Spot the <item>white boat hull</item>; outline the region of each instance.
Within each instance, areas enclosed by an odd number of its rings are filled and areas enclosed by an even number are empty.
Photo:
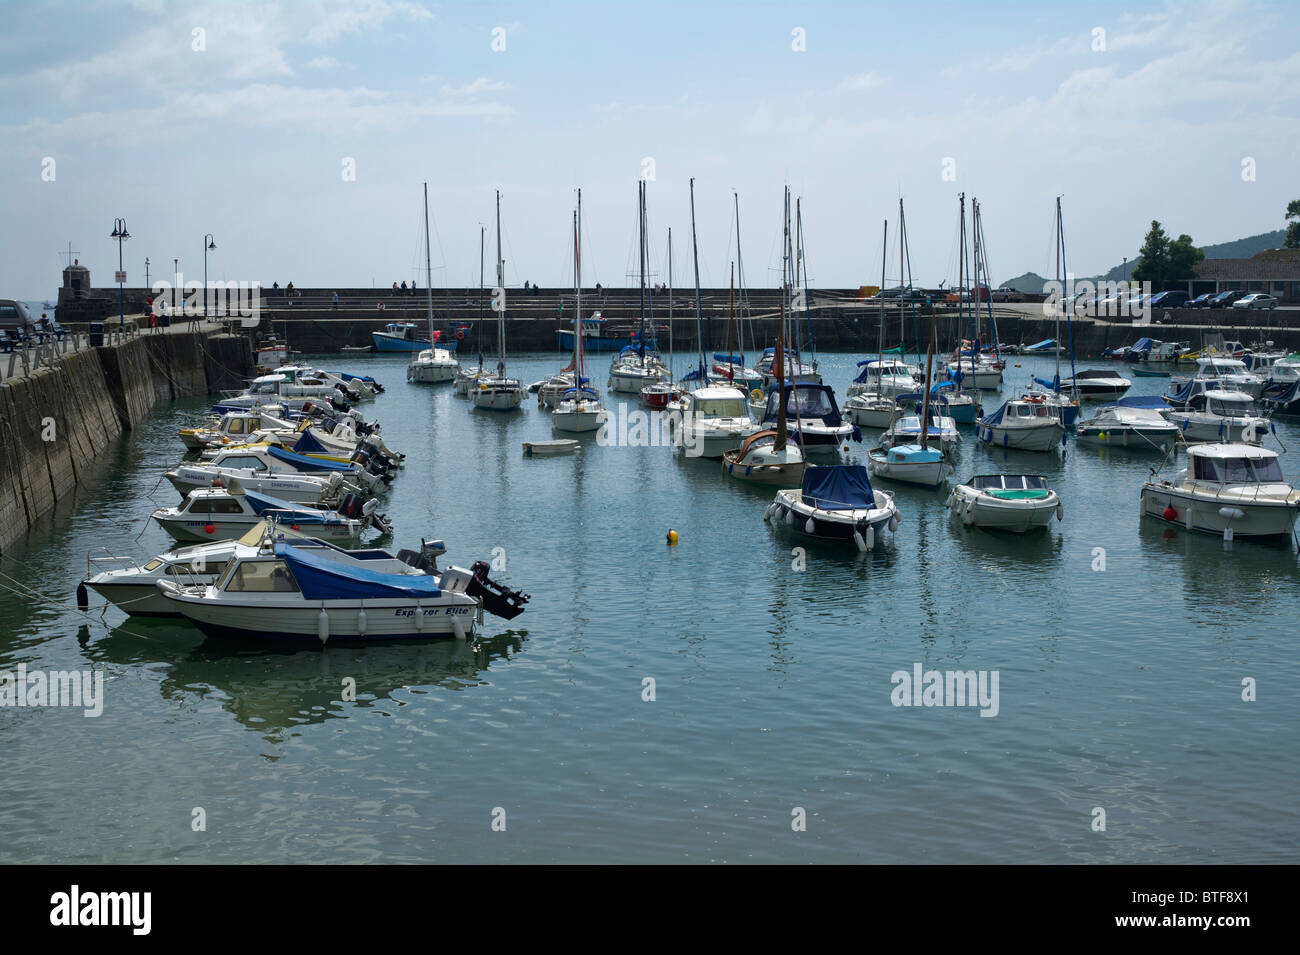
[[[552,423],[555,430],[570,433],[586,433],[599,430],[608,418],[608,413],[603,409],[598,408],[593,410],[569,410],[564,408],[563,404],[552,413]]]
[[[1029,451],[1045,452],[1053,450],[1060,446],[1066,428],[1053,418],[1050,423],[1033,427],[1009,427],[1002,425],[980,425],[978,431],[981,440],[995,447]]]
[[[1147,482],[1141,490],[1141,508],[1144,515],[1187,530],[1221,536],[1230,527],[1234,537],[1262,537],[1291,535],[1297,512],[1296,505],[1282,502],[1261,503],[1228,495],[1197,495],[1186,489]]]
[[[1046,498],[1034,500],[1005,500],[981,493],[962,484],[952,490],[947,503],[950,513],[967,526],[973,526],[1016,533],[1024,533],[1047,526],[1055,515],[1059,518],[1062,512],[1059,498],[1053,490]]]

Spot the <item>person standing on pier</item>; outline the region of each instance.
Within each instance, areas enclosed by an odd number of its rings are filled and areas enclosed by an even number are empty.
[[[332,304],[335,311],[338,307],[338,294],[336,290],[333,294]]]

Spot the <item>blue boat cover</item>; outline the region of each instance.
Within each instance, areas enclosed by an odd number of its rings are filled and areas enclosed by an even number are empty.
[[[1025,348],[1026,352],[1048,350],[1052,348],[1056,345],[1056,340],[1045,340]]]
[[[1127,350],[1139,352],[1143,352],[1150,351],[1152,347],[1156,344],[1154,340],[1148,337],[1142,337]]]
[[[802,481],[801,490],[803,502],[823,510],[848,510],[874,508],[874,495],[866,468],[860,465],[811,466],[805,470]]]
[[[272,458],[293,466],[297,470],[305,472],[320,471],[351,471],[355,469],[352,464],[307,457],[279,447],[271,446],[266,449]]]
[[[713,356],[714,360],[718,362],[724,362],[734,364],[743,364],[743,356],[734,355],[730,355],[722,353],[714,353]]]
[[[942,451],[931,448],[923,448],[918,444],[911,444],[907,445],[896,445],[890,448],[886,456],[889,461],[901,461],[907,463],[933,463],[939,461],[942,457]]]
[[[956,381],[948,381],[946,382],[941,382],[932,386],[930,390],[931,395],[938,395],[944,390],[956,388]]]
[[[1060,381],[1059,376],[1055,376],[1051,382],[1037,377],[1033,377],[1033,381],[1038,384],[1055,392],[1060,392]]]
[[[1001,424],[1007,405],[1005,401],[997,411],[981,420],[979,424],[991,426]]]
[[[594,398],[598,398],[599,396],[595,390],[588,388],[582,388],[581,392]],[[580,389],[574,388],[569,388],[562,393],[562,396],[567,396],[577,394]]]
[[[295,445],[293,450],[300,455],[319,454],[323,453],[328,454],[332,453],[320,443],[318,439],[308,430],[301,433]]]
[[[786,386],[786,413],[788,418],[819,418],[827,427],[838,427],[844,422],[830,386],[812,383],[797,382]],[[769,387],[762,424],[766,426],[770,422],[775,427],[780,402],[775,383]]]
[[[277,542],[274,546],[275,555],[285,560],[298,584],[303,597],[308,600],[366,599],[379,598],[407,598],[412,599],[435,598],[442,594],[435,578],[426,574],[394,574],[332,560],[313,552],[314,548],[297,547],[285,542]]]
[[[281,521],[303,524],[325,524],[329,518],[338,516],[325,511],[307,507],[270,496],[246,490],[245,496],[255,513],[260,515],[269,510],[280,512],[277,516]]]
[[[1133,396],[1118,399],[1117,401],[1107,403],[1101,407],[1115,407],[1156,410],[1169,410],[1169,406],[1161,396]]]
[[[1274,396],[1265,399],[1268,404],[1275,405],[1285,405],[1294,402],[1300,389],[1300,381],[1294,381],[1287,388]]]

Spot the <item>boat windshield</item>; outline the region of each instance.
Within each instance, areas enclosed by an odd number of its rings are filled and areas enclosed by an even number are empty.
[[[1279,459],[1272,457],[1263,459],[1233,458],[1213,458],[1197,455],[1193,463],[1193,474],[1195,479],[1218,483],[1250,483],[1283,482]]]
[[[1245,415],[1250,414],[1253,408],[1253,402],[1248,398],[1210,398],[1210,413],[1222,416]]]
[[[717,399],[701,399],[695,405],[694,411],[696,416],[707,418],[717,418],[728,417],[735,418],[748,416],[748,410],[743,398],[721,398]]]
[[[788,417],[813,417],[820,418],[834,413],[829,397],[826,392],[819,390],[802,391],[796,389],[787,396],[787,408],[786,413]]]
[[[221,589],[227,592],[256,592],[261,593],[278,592],[299,592],[299,587],[285,561],[281,560],[238,561],[222,577]]]

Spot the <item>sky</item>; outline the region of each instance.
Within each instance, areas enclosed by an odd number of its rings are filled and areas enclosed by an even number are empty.
[[[1069,270],[1091,276],[1135,254],[1152,219],[1205,245],[1283,228],[1286,203],[1300,196],[1300,3],[1241,0],[1182,2],[630,3],[431,3],[379,0],[4,2],[0,91],[0,297],[45,299],[56,294],[69,243],[97,286],[111,285],[118,255],[113,220],[125,217],[132,238],[122,246],[130,286],[170,275],[176,257],[187,280],[202,277],[204,236],[213,235],[209,278],[330,288],[424,280],[422,183],[428,182],[433,285],[478,285],[481,226],[485,226],[489,285],[495,257],[494,193],[500,189],[506,284],[572,285],[572,210],[582,188],[584,285],[635,285],[638,178],[647,178],[652,282],[667,281],[668,229],[672,229],[674,285],[693,284],[689,180],[694,177],[700,280],[705,287],[725,286],[737,251],[734,194],[738,194],[745,285],[779,285],[783,188],[801,198],[809,286],[849,287],[880,282],[882,223],[890,219],[886,282],[898,283],[897,206],[904,199],[913,282],[928,286],[957,279],[959,192],[980,200],[993,284],[1028,271],[1054,273],[1054,198],[1062,196]]]

